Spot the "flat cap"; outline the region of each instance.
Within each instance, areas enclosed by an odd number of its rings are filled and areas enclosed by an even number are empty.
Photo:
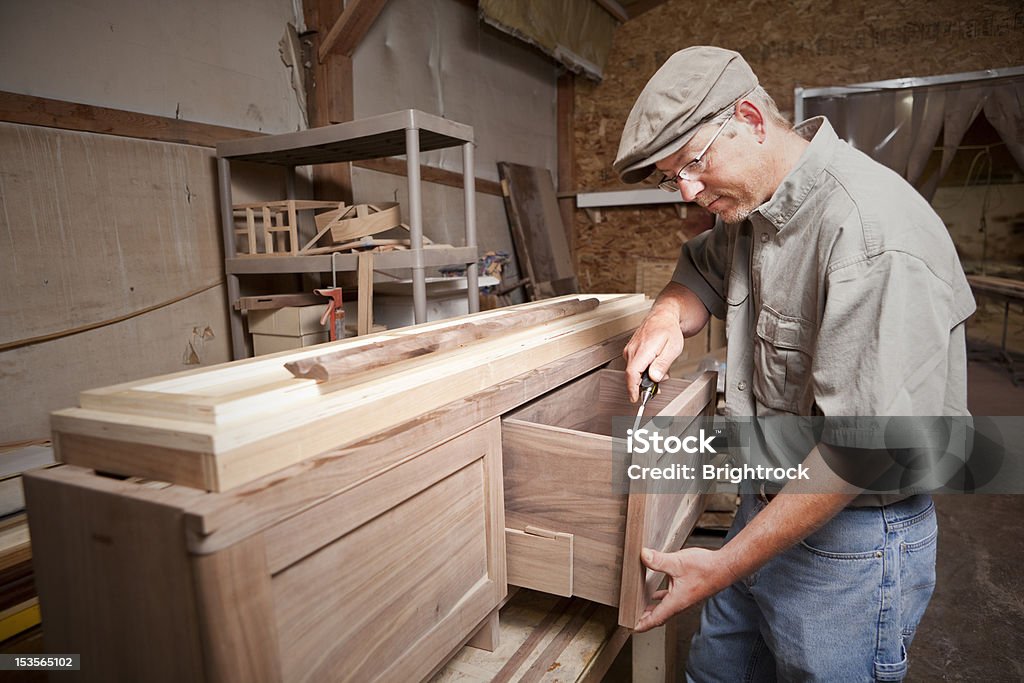
[[[709,120],[752,91],[758,84],[757,77],[740,54],[734,51],[708,46],[694,46],[674,53],[649,81],[635,103],[624,127],[613,168],[625,183],[639,183],[652,173],[656,162],[673,154],[688,142],[701,124]]]

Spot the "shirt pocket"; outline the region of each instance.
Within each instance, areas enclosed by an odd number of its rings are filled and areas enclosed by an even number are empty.
[[[772,409],[795,413],[801,413],[803,399],[809,388],[812,360],[812,352],[816,337],[816,326],[811,322],[801,318],[783,315],[766,305],[762,305],[756,325],[753,390],[755,396],[760,403]]]

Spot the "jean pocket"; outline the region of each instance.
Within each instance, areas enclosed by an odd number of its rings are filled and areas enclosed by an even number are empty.
[[[930,601],[936,582],[935,563],[936,559],[938,531],[932,514],[928,519],[909,528],[909,532],[900,543],[900,617],[901,629],[905,643],[909,645],[914,636],[918,625]]]
[[[839,560],[868,560],[881,558],[885,538],[880,519],[871,509],[847,509],[839,513],[828,523],[801,541],[800,545],[806,550],[821,557]]]

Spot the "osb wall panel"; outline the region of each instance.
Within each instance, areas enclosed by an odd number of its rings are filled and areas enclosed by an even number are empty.
[[[585,292],[634,292],[637,284],[637,261],[646,258],[676,258],[681,244],[691,237],[710,227],[713,222],[712,215],[697,205],[687,206],[686,216],[681,219],[671,205],[655,205],[650,207],[637,207],[601,209],[600,222],[596,222],[582,210],[575,211],[575,253],[581,290]]]
[[[784,112],[792,112],[794,86],[815,87],[912,76],[926,76],[1024,64],[1024,8],[1018,0],[967,4],[959,0],[898,0],[851,3],[822,0],[798,0],[786,3],[743,0],[729,0],[713,5],[672,0],[618,27],[602,84],[576,79],[575,140],[577,186],[583,192],[621,187],[611,169],[623,124],[635,99],[652,74],[675,51],[694,44],[713,44],[744,53],[767,90],[775,97]],[[677,252],[679,223],[667,209],[652,208],[608,213],[608,219],[595,227],[578,210],[575,219],[579,281],[590,291],[627,291],[635,280],[633,272],[620,272],[639,256],[664,256]]]

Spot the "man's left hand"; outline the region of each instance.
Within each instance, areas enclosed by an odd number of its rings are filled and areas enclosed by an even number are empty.
[[[635,631],[643,632],[664,624],[669,617],[696,604],[729,585],[735,580],[720,552],[701,548],[687,548],[671,553],[663,553],[645,548],[640,556],[645,565],[652,570],[665,573],[668,577],[668,589],[659,591],[653,596],[656,602],[647,608],[635,627]]]

